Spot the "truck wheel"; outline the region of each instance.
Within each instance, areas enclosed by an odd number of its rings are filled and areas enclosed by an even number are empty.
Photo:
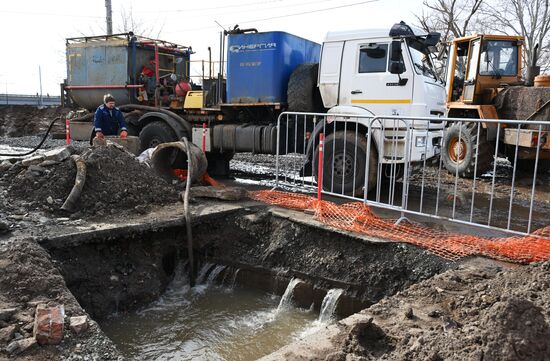
[[[477,128],[476,123],[466,124],[458,124],[456,123],[448,128],[443,139],[442,155],[442,160],[446,168],[450,174],[454,175],[458,172],[458,177],[473,178],[474,174],[476,159],[476,146],[477,148],[477,172],[476,176],[479,176],[489,169],[494,155],[494,146],[487,141],[486,133],[484,129],[480,129],[479,142],[477,139]]]
[[[141,152],[149,148],[155,147],[162,143],[177,141],[178,139],[172,128],[165,123],[161,121],[155,121],[148,124],[143,128],[139,134],[141,148]]]
[[[352,196],[363,196],[364,192],[365,173],[367,150],[367,139],[358,136],[356,145],[355,133],[349,133],[347,134],[343,131],[339,131],[327,136],[324,143],[323,154],[323,168],[322,185],[324,190]],[[369,166],[369,182],[367,192],[376,186],[377,165],[378,157],[375,147],[371,147]],[[313,166],[313,171],[317,182],[318,180],[318,161],[319,153],[318,146],[314,153]],[[333,161],[334,159],[334,172],[332,171]],[[355,170],[355,183],[354,180],[354,168]]]
[[[324,112],[324,108],[319,90],[317,86],[318,70],[319,67],[317,63],[305,63],[297,66],[291,75],[288,84],[287,94],[288,108],[289,111],[311,112]]]

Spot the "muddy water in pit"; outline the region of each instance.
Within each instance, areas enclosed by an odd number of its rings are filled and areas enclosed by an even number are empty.
[[[134,360],[255,360],[278,349],[298,338],[311,333],[327,324],[330,320],[319,321],[317,314],[310,310],[297,309],[286,303],[281,305],[281,297],[255,290],[237,287],[217,286],[207,279],[200,285],[190,288],[185,277],[179,275],[160,299],[141,311],[126,315],[115,315],[103,322],[100,326],[115,343],[124,356]]]

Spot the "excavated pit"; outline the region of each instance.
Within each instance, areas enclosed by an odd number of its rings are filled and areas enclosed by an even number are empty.
[[[68,287],[80,304],[102,327],[125,356],[136,359],[163,357],[224,357],[230,359],[248,346],[226,347],[224,353],[212,356],[199,350],[212,347],[195,332],[183,332],[174,342],[183,344],[200,344],[196,348],[174,347],[173,342],[168,345],[144,345],[131,337],[139,337],[138,328],[158,330],[159,334],[172,334],[179,324],[190,322],[177,317],[164,317],[158,306],[166,307],[166,298],[185,299],[185,304],[191,302],[210,303],[228,293],[233,297],[231,308],[249,310],[249,314],[239,314],[240,319],[252,318],[261,309],[278,309],[284,302],[298,310],[283,327],[288,333],[286,338],[266,345],[247,357],[251,359],[268,354],[293,341],[323,318],[344,318],[415,284],[455,266],[451,263],[414,246],[377,240],[370,240],[332,231],[325,227],[282,216],[263,207],[236,210],[194,219],[193,228],[195,265],[198,286],[189,289],[185,228],[180,225],[141,228],[130,231],[124,228],[75,236],[45,239],[41,243],[47,250],[63,276]],[[190,294],[202,294],[202,301],[182,296],[183,288]],[[200,312],[215,312],[207,308],[199,308],[192,321],[202,318]],[[158,351],[149,355],[140,351],[148,346]],[[333,303],[330,314],[326,314],[326,302]],[[169,312],[187,312],[179,306]],[[246,308],[250,302],[260,305],[255,308]],[[143,314],[149,314],[147,321],[142,319]]]

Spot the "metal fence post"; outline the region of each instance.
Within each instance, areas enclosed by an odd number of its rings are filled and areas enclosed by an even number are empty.
[[[203,153],[206,153],[206,137],[207,129],[206,122],[203,122],[202,127],[203,128],[202,135],[202,149]]]
[[[279,186],[279,167],[280,147],[280,122],[281,116],[285,113],[281,113],[278,117],[277,119],[276,142],[276,152],[275,179],[276,177],[275,183],[275,187],[273,188],[278,188]]]
[[[66,144],[69,145],[70,145],[70,121],[68,115],[66,118],[66,125],[65,129],[66,135]]]
[[[317,197],[319,201],[321,200],[323,183],[323,152],[324,134],[320,132],[319,139],[319,149],[318,166],[317,187]]]

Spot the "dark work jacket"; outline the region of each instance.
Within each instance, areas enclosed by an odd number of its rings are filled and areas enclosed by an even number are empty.
[[[106,107],[104,103],[97,108],[95,113],[94,120],[94,127],[96,132],[101,132],[105,135],[118,135],[120,131],[125,130],[127,131],[127,124],[125,120],[122,112],[116,107],[111,110]]]

